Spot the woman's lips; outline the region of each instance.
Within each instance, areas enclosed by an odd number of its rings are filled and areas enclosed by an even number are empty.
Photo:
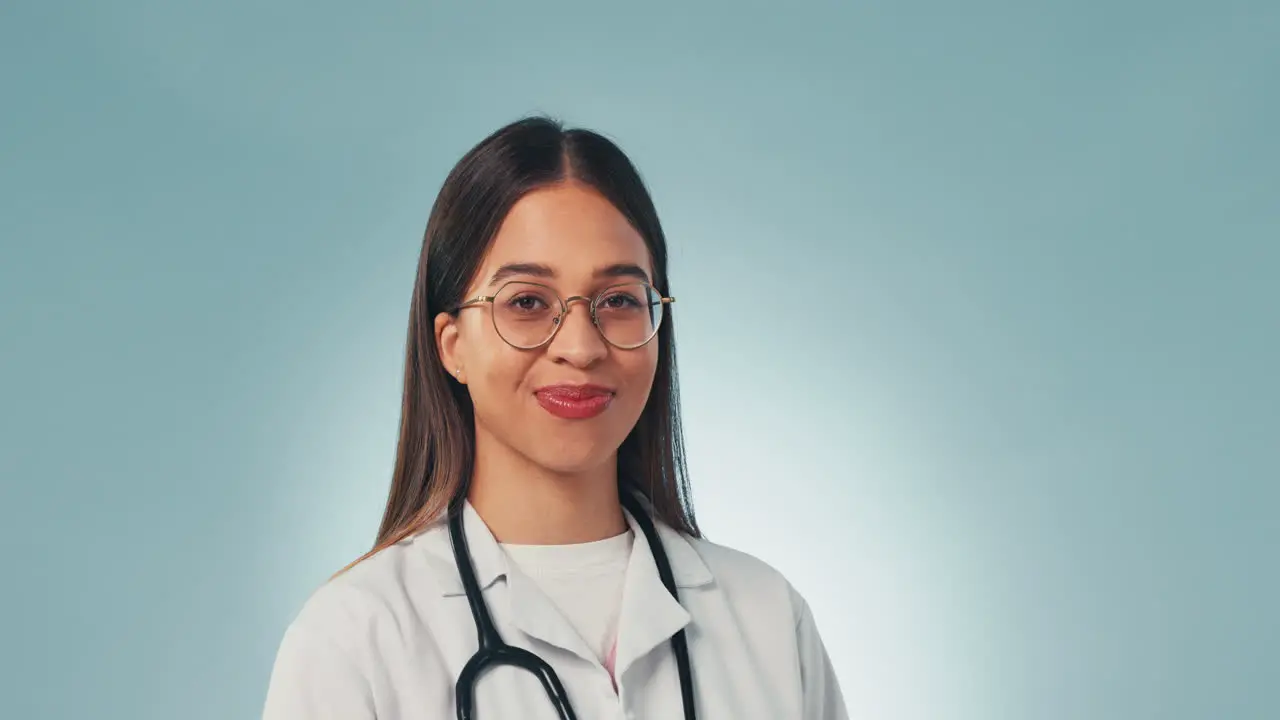
[[[600,414],[608,407],[614,396],[614,392],[604,387],[592,385],[556,385],[542,387],[535,391],[535,396],[541,408],[558,417],[568,419],[586,419]]]

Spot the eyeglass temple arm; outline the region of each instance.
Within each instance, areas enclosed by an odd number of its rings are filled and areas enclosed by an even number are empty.
[[[463,302],[454,307],[454,312],[464,308],[485,303],[494,301],[497,296],[477,296],[477,297]]]

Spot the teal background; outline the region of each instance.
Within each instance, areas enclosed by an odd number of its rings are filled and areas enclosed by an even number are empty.
[[[611,135],[632,155],[650,184],[670,238],[686,419],[698,514],[709,536],[773,562],[810,599],[855,719],[1275,718],[1280,712],[1278,533],[1280,167],[1280,6],[1275,3],[1039,2],[682,3],[122,2],[6,2],[0,12],[0,544],[7,557],[0,594],[0,717],[223,720],[258,716],[278,640],[311,588],[369,546],[379,518],[393,455],[409,294],[427,211],[451,163],[491,130],[528,112],[546,112]]]

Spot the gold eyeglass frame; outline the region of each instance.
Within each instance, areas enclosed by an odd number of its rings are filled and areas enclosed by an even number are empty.
[[[463,302],[453,309],[454,314],[468,307],[476,307],[486,304],[492,304],[507,286],[515,284],[544,288],[561,303],[561,311],[553,321],[553,328],[549,336],[539,344],[530,346],[517,345],[506,338],[497,327],[496,312],[490,312],[491,323],[496,334],[511,347],[521,350],[534,350],[545,346],[553,340],[563,325],[563,320],[568,312],[570,304],[576,301],[587,301],[592,324],[606,343],[618,349],[627,350],[637,349],[646,345],[658,334],[662,324],[661,316],[658,324],[651,335],[641,343],[629,346],[614,343],[606,336],[600,325],[596,311],[598,302],[612,289],[636,285],[643,285],[654,291],[659,297],[657,305],[668,305],[675,302],[675,298],[662,295],[651,283],[640,281],[617,283],[604,288],[595,294],[594,298],[578,295],[562,298],[554,288],[542,283],[516,280],[505,282],[493,295],[482,295]]]

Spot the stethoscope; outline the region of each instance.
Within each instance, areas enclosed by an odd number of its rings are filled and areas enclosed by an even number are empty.
[[[454,503],[449,510],[449,529],[455,559],[478,634],[478,650],[463,667],[456,684],[456,707],[458,720],[473,720],[474,692],[480,674],[491,667],[509,665],[531,672],[538,677],[561,720],[576,720],[576,716],[561,681],[549,664],[532,652],[506,644],[501,638],[488,611],[476,578],[463,530],[461,503]],[[636,520],[647,540],[663,583],[673,597],[679,600],[670,564],[652,520],[631,493],[624,491],[620,493],[623,506]],[[692,677],[686,637],[682,628],[670,640],[677,663],[685,720],[695,720]]]

